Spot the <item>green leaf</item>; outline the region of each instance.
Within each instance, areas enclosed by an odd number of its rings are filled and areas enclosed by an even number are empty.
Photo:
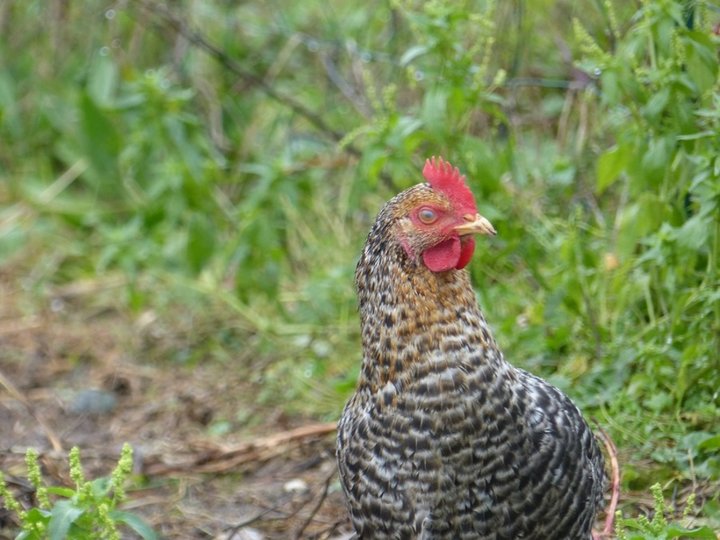
[[[195,274],[202,270],[214,253],[215,243],[215,231],[212,223],[205,214],[198,213],[194,213],[190,219],[187,242],[186,253],[188,263],[191,269]]]
[[[75,495],[75,490],[71,488],[67,488],[58,486],[51,486],[47,488],[48,494],[57,495],[66,498],[70,498]]]
[[[621,91],[619,79],[617,74],[613,69],[608,69],[602,73],[601,77],[602,99],[603,104],[613,106],[621,99]]]
[[[98,182],[114,183],[118,180],[117,158],[121,145],[119,136],[113,123],[104,112],[98,107],[87,93],[83,93],[80,100],[81,125],[84,150],[94,170]]]
[[[98,54],[90,69],[88,76],[87,90],[88,94],[98,106],[108,106],[112,105],[113,99],[118,78],[117,67],[110,57]]]
[[[408,65],[416,58],[423,55],[428,52],[429,48],[423,45],[416,45],[409,48],[402,56],[400,60],[400,65],[404,67]]]
[[[91,485],[93,496],[99,499],[103,498],[109,493],[112,486],[111,477],[101,477],[92,481]]]
[[[9,73],[3,71],[0,75],[0,126],[7,127],[10,134],[14,137],[21,137],[22,131],[22,117],[19,113],[18,98],[16,94],[16,82]]]
[[[173,115],[167,115],[162,120],[169,138],[174,144],[177,150],[177,156],[181,157],[182,161],[187,167],[190,174],[193,178],[200,178],[202,175],[202,160],[196,144],[189,140],[186,125],[179,116]]]
[[[618,215],[618,228],[617,249],[622,258],[629,257],[635,250],[637,243],[645,236],[656,230],[663,222],[667,220],[672,211],[671,207],[659,197],[652,193],[644,193],[638,197],[636,202],[626,206]]]
[[[35,507],[29,509],[25,515],[24,522],[27,524],[40,524],[47,525],[50,518],[50,514],[47,510],[43,510]],[[34,534],[31,534],[27,537],[31,538],[35,538],[38,536]]]
[[[716,451],[720,450],[720,434],[718,435],[714,435],[706,439],[698,445],[698,450],[709,451]]]
[[[649,189],[655,190],[655,188],[667,172],[667,169],[675,153],[676,139],[674,135],[665,135],[650,138],[646,147],[637,153],[639,159],[634,159],[628,163],[628,168],[633,171],[629,176],[631,192],[634,195],[639,195]]]
[[[697,31],[688,32],[688,37],[686,40],[686,69],[692,80],[701,94],[713,87],[717,80],[718,76],[718,63],[717,59],[716,48],[711,39],[706,33]]]
[[[663,87],[650,98],[643,109],[646,119],[650,122],[655,122],[664,110],[670,99],[670,87]]]
[[[703,527],[694,529],[689,529],[675,525],[669,525],[665,531],[668,535],[667,538],[698,538],[710,540],[716,540],[715,533],[707,527]]]
[[[109,513],[110,517],[115,521],[119,523],[123,523],[132,529],[136,533],[141,536],[145,540],[156,540],[158,537],[154,530],[141,518],[133,513],[115,510]]]
[[[707,244],[711,228],[711,222],[702,215],[698,214],[687,220],[677,231],[677,239],[680,245],[684,246],[692,250],[698,250]]]
[[[701,131],[689,134],[681,135],[676,136],[677,140],[681,140],[685,141],[696,140],[704,138],[714,137],[717,136],[717,132],[710,130]]]
[[[620,174],[625,168],[629,162],[630,154],[629,147],[616,145],[605,152],[599,157],[597,167],[597,181],[596,185],[597,193],[601,194],[611,185],[616,181]]]
[[[448,119],[447,110],[448,92],[440,86],[427,92],[424,97],[421,114],[421,118],[424,123],[427,130],[435,134],[442,134],[446,132],[448,127]]]
[[[74,505],[69,501],[61,500],[56,503],[52,509],[50,519],[48,526],[48,536],[49,540],[66,540],[68,532],[71,526],[84,512],[84,510]]]

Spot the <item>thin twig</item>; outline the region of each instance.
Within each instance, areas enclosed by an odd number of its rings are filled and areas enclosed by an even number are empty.
[[[373,114],[372,108],[358,91],[340,74],[334,61],[331,53],[322,53],[321,59],[327,75],[329,79],[348,100],[358,112],[366,118],[371,118]]]
[[[313,520],[318,511],[322,505],[328,493],[330,482],[337,472],[334,466],[324,480],[323,488],[317,502],[304,522],[294,534],[294,539],[299,540],[302,536],[305,530]]]
[[[143,473],[152,476],[176,473],[176,472],[217,473],[225,472],[247,463],[264,461],[281,454],[298,445],[322,438],[336,430],[336,423],[324,423],[304,426],[295,429],[256,439],[228,448],[204,448],[191,455],[187,460],[169,464],[162,461],[162,455],[158,455],[153,458],[146,457]]]
[[[278,506],[279,507],[272,507],[268,508],[241,522],[227,529],[227,538],[234,538],[237,533],[241,529],[250,525],[260,520],[267,515],[272,512],[278,511],[282,507]]]
[[[36,411],[30,402],[4,374],[0,369],[0,386],[4,387],[13,398],[21,403],[26,409],[29,414],[33,417],[44,432],[47,438],[55,451],[62,452],[63,448],[60,438],[48,424],[44,420],[38,411]]]

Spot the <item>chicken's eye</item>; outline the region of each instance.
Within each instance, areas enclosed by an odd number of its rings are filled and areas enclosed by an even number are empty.
[[[417,214],[418,218],[422,223],[427,224],[431,224],[436,221],[438,217],[436,211],[428,207],[424,207],[419,210]]]

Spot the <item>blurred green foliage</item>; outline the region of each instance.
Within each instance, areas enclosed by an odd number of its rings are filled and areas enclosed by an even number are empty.
[[[480,300],[510,360],[560,385],[610,432],[624,454],[624,488],[644,489],[657,481],[717,482],[720,475],[720,270],[720,88],[718,66],[720,7],[711,1],[549,1],[525,2],[393,0],[368,2],[176,2],[170,7],[139,0],[114,3],[28,0],[0,4],[0,245],[1,260],[24,269],[25,288],[39,295],[49,287],[82,279],[119,275],[126,279],[120,304],[135,314],[154,309],[190,338],[176,360],[208,355],[229,364],[235,350],[252,347],[254,356],[271,359],[255,375],[261,398],[273,402],[281,394],[288,409],[335,417],[354,384],[360,357],[352,282],[354,265],[375,212],[390,195],[419,181],[423,158],[441,154],[467,173],[482,211],[498,228],[498,238],[480,246],[471,270]],[[706,504],[707,519],[720,520],[718,495]]]

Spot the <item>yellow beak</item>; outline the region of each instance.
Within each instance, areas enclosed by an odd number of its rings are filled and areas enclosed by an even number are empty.
[[[487,219],[478,213],[474,215],[470,214],[463,216],[466,222],[454,228],[455,231],[461,236],[471,234],[480,234],[497,235],[496,231],[488,219]]]

